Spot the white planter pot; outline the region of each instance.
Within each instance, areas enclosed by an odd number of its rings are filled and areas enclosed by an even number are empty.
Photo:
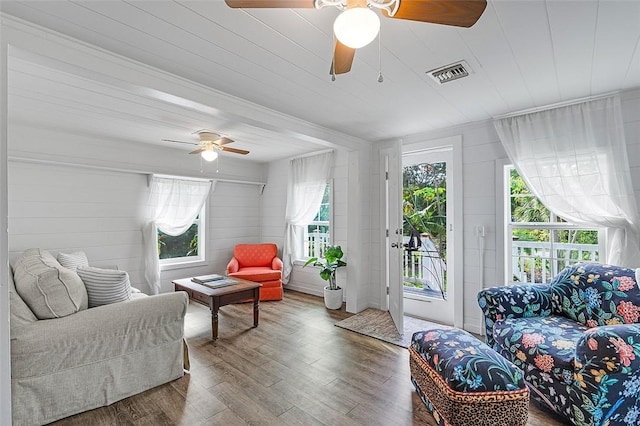
[[[335,290],[331,290],[328,286],[324,286],[324,300],[326,308],[334,310],[340,309],[342,307],[343,299],[343,289],[339,288]]]

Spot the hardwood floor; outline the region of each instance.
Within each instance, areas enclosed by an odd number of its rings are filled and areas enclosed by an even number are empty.
[[[191,373],[177,380],[113,404],[61,420],[54,425],[344,425],[436,425],[435,421],[417,396],[409,379],[408,353],[406,349],[336,327],[335,323],[349,316],[344,310],[326,311],[321,298],[289,291],[282,302],[264,302],[260,304],[260,326],[253,329],[252,304],[229,305],[220,309],[219,338],[215,343],[210,340],[211,330],[210,312],[207,308],[192,302],[187,313],[185,332],[190,347]],[[560,421],[532,405],[528,425],[560,425]]]

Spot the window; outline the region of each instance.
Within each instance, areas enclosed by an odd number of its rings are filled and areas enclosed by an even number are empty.
[[[322,201],[318,211],[312,222],[305,226],[304,240],[303,242],[305,258],[316,257],[322,257],[326,246],[331,244],[330,231],[331,203],[330,204],[331,185],[326,184]]]
[[[183,234],[176,236],[171,236],[158,230],[158,252],[161,265],[174,264],[204,260],[204,256],[205,226],[204,222],[205,212],[205,206],[196,218],[193,223]]]
[[[512,282],[535,283],[549,282],[555,275],[567,265],[582,261],[599,261],[601,250],[599,246],[599,230],[573,224],[551,213],[529,189],[515,168],[508,165],[505,169],[505,193],[509,198],[505,201],[507,246],[505,250],[508,276]]]

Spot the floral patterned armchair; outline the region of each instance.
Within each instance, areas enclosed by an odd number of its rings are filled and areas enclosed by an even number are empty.
[[[534,399],[545,404],[576,425],[640,425],[640,290],[638,286],[640,271],[631,269],[593,263],[581,263],[564,268],[549,284],[533,285],[515,285],[485,289],[478,294],[478,302],[485,316],[486,340],[491,347],[523,370]]]

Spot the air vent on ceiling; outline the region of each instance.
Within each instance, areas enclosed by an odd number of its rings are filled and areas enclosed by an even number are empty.
[[[461,61],[435,69],[426,72],[434,81],[440,84],[452,81],[468,76],[472,72],[468,64],[464,61]]]

